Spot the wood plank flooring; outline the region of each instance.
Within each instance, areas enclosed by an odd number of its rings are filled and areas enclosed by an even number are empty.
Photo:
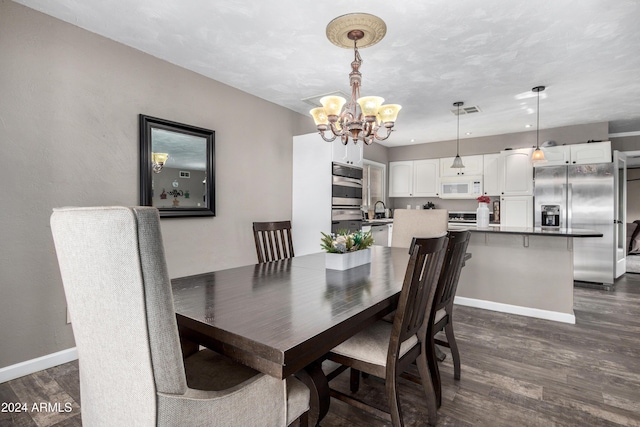
[[[617,283],[613,292],[575,288],[576,325],[571,325],[459,306],[454,309],[454,326],[460,349],[462,365],[462,379],[455,382],[450,356],[440,365],[443,387],[443,403],[438,412],[438,426],[509,426],[640,426],[640,274],[626,274]],[[81,426],[77,361],[0,384],[0,402],[26,402],[31,410],[32,402],[71,404],[70,412],[28,411],[24,413],[0,413],[0,426]],[[329,414],[321,423],[322,427],[371,426],[386,426],[390,424],[333,399]],[[401,400],[406,426],[423,426],[426,418],[422,392],[418,385],[401,380]],[[384,386],[380,380],[370,377],[362,380],[358,397],[385,408]],[[336,388],[348,393],[348,371],[330,383]]]

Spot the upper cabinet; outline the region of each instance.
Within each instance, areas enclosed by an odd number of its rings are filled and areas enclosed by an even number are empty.
[[[524,196],[533,194],[533,166],[531,160],[531,155],[534,149],[528,148],[520,149],[502,151],[500,154],[501,169],[502,177],[501,194],[507,196]]]
[[[499,196],[502,192],[501,183],[502,185],[502,175],[503,173],[502,164],[500,160],[501,156],[498,152],[494,154],[485,154],[483,157],[483,184],[484,194],[490,196]]]
[[[611,144],[609,140],[603,142],[599,142],[580,144],[576,144],[541,148],[545,155],[545,162],[534,164],[534,167],[552,166],[574,164],[608,163],[612,161],[611,152]]]
[[[439,159],[426,159],[428,160],[405,161],[389,162],[389,197],[437,197],[439,184],[439,168],[440,164]]]
[[[440,158],[440,176],[443,177],[463,175],[483,175],[483,155],[474,155],[472,156],[461,156],[461,158],[465,167],[460,169],[456,168],[451,168],[455,157]]]
[[[346,145],[342,144],[340,138],[336,138],[332,143],[332,159],[334,162],[356,166],[361,167],[363,166],[363,143],[354,144],[354,143],[350,141]]]
[[[603,141],[603,142],[580,144],[574,144],[569,146],[571,150],[571,164],[609,163],[612,161],[611,145],[611,141]]]
[[[398,161],[394,162],[389,162],[389,197],[408,197],[412,196],[413,188],[413,165],[414,161]]]

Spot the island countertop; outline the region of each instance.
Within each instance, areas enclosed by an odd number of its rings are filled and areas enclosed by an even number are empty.
[[[603,237],[603,234],[595,230],[574,228],[552,228],[530,227],[511,227],[491,226],[484,228],[480,228],[472,226],[450,226],[449,230],[458,230],[467,229],[472,232],[485,233],[515,234],[522,235],[550,236],[555,237],[572,237],[576,238],[599,237]]]

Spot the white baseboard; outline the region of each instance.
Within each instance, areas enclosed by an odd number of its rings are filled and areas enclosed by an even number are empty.
[[[77,351],[75,347],[64,350],[37,358],[29,360],[5,367],[0,369],[0,383],[2,383],[27,375],[72,361],[78,359]]]
[[[456,296],[454,300],[455,304],[472,307],[507,313],[555,321],[564,323],[575,324],[575,315],[571,314],[532,308],[519,306],[483,300],[469,298]]]

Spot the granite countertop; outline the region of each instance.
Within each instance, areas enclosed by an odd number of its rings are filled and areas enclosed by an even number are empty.
[[[472,232],[495,233],[510,234],[547,236],[558,237],[575,237],[579,238],[584,237],[603,237],[603,234],[595,230],[571,228],[562,228],[556,229],[536,227],[511,227],[491,226],[484,228],[478,228],[474,226],[457,226],[449,227],[450,230],[456,230],[467,229]]]
[[[393,218],[383,218],[379,219],[372,219],[364,220],[362,224],[363,225],[381,225],[393,223]]]

